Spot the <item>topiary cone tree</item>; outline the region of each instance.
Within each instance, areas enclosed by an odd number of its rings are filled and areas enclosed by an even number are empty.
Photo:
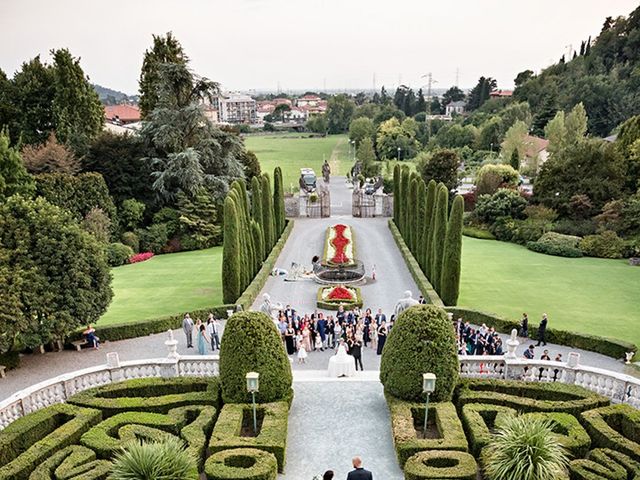
[[[220,378],[223,402],[228,403],[245,403],[250,401],[251,397],[246,388],[246,374],[252,371],[259,372],[259,392],[256,396],[256,400],[261,403],[267,403],[285,399],[290,395],[292,380],[291,367],[278,332],[272,320],[265,314],[261,312],[240,312],[235,314],[228,320],[225,330],[220,355]]]
[[[444,309],[431,305],[419,305],[410,308],[401,313],[389,335],[382,354],[380,372],[380,378],[386,392],[397,398],[408,401],[423,401],[427,398],[422,392],[422,373],[434,373],[437,377],[435,390],[430,399],[437,402],[450,401],[458,379],[459,365],[454,331]]]
[[[459,289],[461,270],[462,233],[463,227],[464,199],[458,194],[454,199],[450,215],[446,234],[441,277],[440,282],[440,296],[446,306],[456,306],[459,294]]]
[[[274,209],[275,231],[275,236],[276,242],[282,233],[285,227],[285,210],[284,195],[283,176],[281,168],[278,165],[274,170]]]
[[[228,304],[234,303],[240,295],[242,287],[241,258],[241,250],[237,208],[233,196],[229,195],[225,198],[224,207],[224,222],[222,276],[223,294],[223,301]]]
[[[447,227],[448,215],[448,189],[444,184],[440,184],[438,188],[437,198],[431,227],[433,231],[431,248],[430,271],[430,275],[429,280],[439,295],[441,291],[441,286],[440,282],[441,278],[444,248]]]

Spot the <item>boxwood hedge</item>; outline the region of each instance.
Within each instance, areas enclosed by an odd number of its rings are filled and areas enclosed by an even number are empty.
[[[57,480],[62,479],[85,480],[105,480],[110,473],[112,465],[110,461],[104,460],[97,460],[95,452],[85,447],[77,445],[73,445],[60,450],[37,467],[30,476],[28,480]]]
[[[546,332],[546,338],[548,342],[595,352],[617,359],[625,358],[625,352],[637,352],[637,346],[632,343],[621,340],[582,333],[572,332],[548,328]],[[519,322],[501,317],[495,314],[462,307],[446,307],[447,311],[453,313],[455,319],[460,318],[475,325],[480,325],[484,323],[495,328],[499,332],[510,334],[512,329],[519,329]],[[537,327],[530,324],[529,329],[529,336],[534,339],[537,335]]]
[[[276,402],[259,404],[257,414],[262,417],[262,425],[257,436],[242,436],[243,416],[252,414],[252,404],[225,404],[222,409],[213,431],[209,444],[210,452],[217,452],[237,448],[254,448],[272,453],[278,461],[278,470],[282,473],[285,461],[289,403],[285,402]]]
[[[599,480],[603,479],[614,480],[636,480],[640,474],[640,464],[625,454],[609,449],[593,449],[588,455],[586,459],[580,459],[572,461],[569,466],[571,480]]]
[[[205,473],[207,480],[277,480],[278,463],[274,455],[266,451],[253,448],[237,448],[217,452],[207,459],[205,466]]]
[[[455,407],[452,403],[435,403],[429,405],[429,416],[435,424],[439,435],[438,438],[431,438],[423,439],[418,437],[415,425],[422,425],[424,421],[425,404],[406,402],[388,395],[386,399],[390,410],[392,431],[397,457],[401,467],[413,455],[425,450],[455,450],[466,452],[468,448],[467,440],[461,423],[457,415]]]
[[[497,423],[500,423],[501,417],[510,416],[516,416],[518,413],[515,409],[503,406],[487,404],[472,404],[463,405],[461,409],[461,419],[469,444],[470,450],[475,456],[479,456],[481,451],[489,442],[493,435],[492,431]]]
[[[591,443],[591,439],[576,417],[567,413],[555,412],[538,412],[525,414],[526,417],[533,418],[540,418],[550,421],[554,434],[559,442],[569,453],[574,458],[581,458],[585,456],[589,450]]]
[[[476,480],[478,472],[477,464],[473,456],[467,453],[458,451],[448,451],[431,450],[420,452],[410,457],[404,465],[405,480]]]
[[[461,381],[456,390],[457,402],[459,406],[471,403],[481,403],[507,406],[523,412],[563,412],[577,415],[581,412],[609,404],[609,399],[598,394],[577,386],[558,383],[542,383],[518,381],[473,379]]]
[[[627,455],[636,461],[640,461],[640,411],[628,405],[620,404],[586,411],[582,413],[582,421],[595,446],[611,449]]]
[[[56,404],[25,416],[8,425],[1,433],[0,438],[0,479],[27,479],[34,469],[58,451],[76,443],[87,430],[101,421],[101,414],[99,410],[83,408],[67,404]]]
[[[193,378],[180,377],[176,378],[152,378],[128,380],[90,389],[76,394],[69,398],[68,403],[80,406],[101,409],[104,418],[110,417],[118,413],[135,411],[159,413],[166,413],[173,408],[190,405],[211,405],[219,408],[220,403],[219,378]]]

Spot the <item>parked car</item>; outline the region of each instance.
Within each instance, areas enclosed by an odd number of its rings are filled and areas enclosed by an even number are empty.
[[[301,168],[300,171],[301,172],[299,181],[300,189],[305,191],[309,193],[316,191],[316,186],[317,178],[315,173],[313,169],[309,168]]]

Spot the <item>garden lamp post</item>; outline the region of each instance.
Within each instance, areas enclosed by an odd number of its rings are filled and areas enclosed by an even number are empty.
[[[399,147],[397,149],[397,159],[399,163],[400,160],[400,156],[402,149],[403,148]]]
[[[255,395],[259,390],[259,373],[255,372],[248,372],[246,375],[247,391],[252,394],[253,418],[253,422],[254,432],[257,436],[257,419],[256,408]]]
[[[436,375],[432,373],[423,373],[423,393],[426,393],[427,397],[426,399],[424,424],[423,433],[424,437],[426,438],[427,423],[428,413],[430,394],[434,392],[435,388],[436,380]]]

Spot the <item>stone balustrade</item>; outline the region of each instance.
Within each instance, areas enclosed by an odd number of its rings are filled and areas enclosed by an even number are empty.
[[[15,420],[27,414],[48,406],[66,401],[69,397],[81,391],[115,382],[139,378],[193,376],[217,376],[219,372],[219,355],[195,355],[120,362],[116,353],[109,353],[107,364],[67,373],[39,383],[14,394],[0,403],[0,430]]]

